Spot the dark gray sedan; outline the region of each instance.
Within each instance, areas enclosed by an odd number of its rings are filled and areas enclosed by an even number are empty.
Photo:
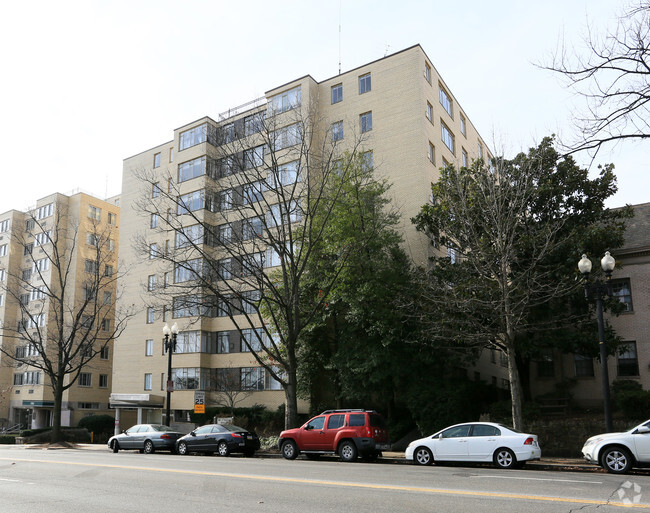
[[[108,444],[109,448],[116,454],[120,449],[125,450],[135,449],[148,454],[152,453],[157,450],[167,450],[175,453],[176,441],[184,434],[173,430],[168,426],[156,424],[138,424],[128,429],[122,433],[114,436],[109,439]]]
[[[227,456],[232,453],[237,452],[243,453],[247,456],[253,456],[256,450],[260,449],[260,442],[258,437],[255,433],[234,425],[223,425],[211,424],[199,428],[180,438],[177,442],[177,454],[184,455],[194,452],[209,454],[216,452],[221,456]]]

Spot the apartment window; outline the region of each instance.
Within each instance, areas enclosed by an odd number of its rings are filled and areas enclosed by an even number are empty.
[[[427,63],[425,61],[425,73],[424,73],[426,81],[430,83],[431,83],[431,66]]]
[[[440,103],[443,107],[450,117],[453,117],[453,103],[450,97],[444,88],[439,84],[439,97]]]
[[[468,159],[468,154],[467,152],[463,147],[461,151],[462,159],[462,166],[464,167],[468,167],[469,162]]]
[[[108,224],[113,226],[116,224],[117,214],[109,212],[107,218],[108,216]]]
[[[9,227],[9,220],[4,220],[0,222],[0,233],[3,233],[8,231]]]
[[[448,147],[451,152],[455,154],[455,139],[453,134],[447,126],[441,120],[441,135],[443,143]]]
[[[109,358],[109,347],[107,346],[103,346],[100,351],[100,359],[104,360],[108,360]]]
[[[198,258],[178,263],[175,267],[175,283],[181,283],[197,279],[201,277],[202,269],[202,264],[203,262],[201,258]]]
[[[639,376],[639,371],[637,351],[636,342],[627,342],[619,348],[619,352],[617,356],[617,369],[619,377],[624,377]]]
[[[160,196],[161,192],[161,190],[159,182],[157,182],[152,184],[152,198],[156,198]]]
[[[99,267],[98,263],[97,262],[93,260],[87,259],[86,261],[85,259],[85,264],[84,268],[85,272],[90,274],[94,274],[98,273]]]
[[[233,191],[230,189],[222,191],[218,194],[219,204],[219,211],[223,211],[231,209],[233,206]]]
[[[7,254],[7,244],[2,244],[4,245],[0,245],[0,257],[6,256]]]
[[[106,374],[100,374],[99,377],[99,388],[108,388],[108,375]]]
[[[218,271],[218,278],[224,280],[231,279],[232,275],[232,258],[226,258],[218,261],[217,265]]]
[[[33,250],[34,244],[32,243],[28,243],[30,244],[25,244],[24,249],[24,256],[31,255]]]
[[[35,215],[35,220],[40,220],[48,217],[53,214],[53,203],[40,207],[36,210]],[[32,223],[30,228],[28,220],[28,230],[34,228],[34,224]]]
[[[264,112],[253,114],[244,118],[244,130],[245,136],[249,136],[262,131],[264,119]]]
[[[240,385],[242,390],[264,390],[264,369],[260,367],[245,367],[241,369],[240,373],[241,378]]]
[[[364,133],[372,130],[372,112],[367,112],[360,115],[360,123],[361,133]]]
[[[171,273],[169,272],[165,272],[164,274],[164,278],[163,285],[165,288],[169,286],[170,284],[170,279]]]
[[[101,217],[101,209],[97,207],[90,205],[89,204],[88,211],[88,217],[93,220],[100,221]]]
[[[262,350],[263,343],[262,342],[266,336],[263,328],[258,328],[254,329],[245,329],[241,331],[242,337],[241,351],[244,352],[258,352]]]
[[[288,111],[298,107],[301,105],[301,87],[299,86],[274,96],[269,99],[268,108],[269,114],[273,115]]]
[[[102,331],[109,332],[111,329],[111,320],[109,319],[103,319],[101,325]]]
[[[105,290],[104,295],[104,299],[103,304],[106,305],[111,305],[112,303],[112,293],[110,292],[106,292]]]
[[[113,276],[113,267],[114,266],[106,264],[108,265],[105,265],[104,276],[109,278]]]
[[[359,77],[359,94],[363,94],[367,92],[371,91],[371,75],[372,74],[368,73]]]
[[[150,228],[153,229],[158,227],[158,222],[159,218],[158,214],[154,214],[151,214],[150,223]]]
[[[277,130],[272,134],[273,149],[277,151],[299,144],[301,141],[301,135],[300,126],[296,123]]]
[[[221,354],[230,353],[231,351],[229,336],[229,331],[222,331],[217,333],[217,353]]]
[[[480,141],[479,140],[477,149],[478,153],[478,158],[481,159],[483,158],[483,147]]]
[[[263,196],[266,189],[264,181],[258,181],[245,185],[243,189],[243,204],[250,204],[258,202],[263,200]]]
[[[455,264],[457,261],[457,251],[455,248],[451,247],[447,247],[447,256],[449,259],[451,264]]]
[[[35,238],[34,247],[42,246],[50,242],[51,240],[51,236],[52,232],[53,231],[49,230],[48,231],[40,233],[35,235],[34,240]]]
[[[80,387],[90,387],[92,384],[92,374],[90,373],[85,373],[83,372],[79,374],[78,382]]]
[[[22,272],[21,277],[22,281],[29,282],[31,278],[32,273],[32,269],[23,269]]]
[[[429,141],[428,150],[428,159],[429,159],[431,163],[435,165],[435,149],[434,145],[430,142]]]
[[[466,137],[466,121],[465,117],[461,114],[459,115],[460,119],[460,129],[462,134]]]
[[[2,294],[0,294],[0,306],[1,308],[4,304],[4,295]]]
[[[544,349],[542,353],[537,361],[537,373],[538,377],[545,378],[549,378],[554,377],[555,372],[554,365],[553,353],[551,349]]]
[[[156,275],[149,275],[148,278],[147,290],[150,291],[151,291],[155,290],[156,282]]]
[[[269,169],[267,179],[270,188],[275,189],[281,186],[291,186],[300,181],[300,177],[298,161],[293,161],[276,167],[276,168]]]
[[[257,310],[257,306],[261,298],[261,294],[259,290],[253,290],[251,291],[245,291],[241,293],[242,311],[249,314],[255,313]]]
[[[152,374],[150,373],[145,373],[144,376],[144,390],[152,390]]]
[[[25,228],[27,232],[28,232],[32,231],[35,227],[35,220],[33,219],[27,219],[25,223]]]
[[[169,162],[172,163],[174,159],[174,149],[173,147],[169,149]]]
[[[199,190],[180,196],[177,207],[177,214],[180,215],[198,210],[203,209],[205,205],[205,196],[203,190]]]
[[[243,240],[250,240],[262,236],[264,228],[262,218],[258,217],[252,217],[247,219],[243,222],[242,237]]]
[[[183,248],[202,244],[204,231],[202,224],[196,224],[196,225],[188,226],[176,231],[175,244],[177,248]]]
[[[161,153],[155,153],[153,159],[153,167],[156,168],[160,167],[161,163]]]
[[[145,342],[145,356],[153,356],[154,343],[154,339],[147,339]]]
[[[332,141],[336,142],[343,139],[344,135],[343,121],[339,121],[332,124]]]
[[[331,87],[331,103],[333,104],[341,102],[343,99],[343,93],[342,84],[338,84]]]
[[[204,175],[206,171],[206,158],[207,157],[203,156],[178,165],[178,184],[188,180]]]
[[[578,354],[574,354],[575,376],[578,377],[593,377],[594,375],[593,359],[591,357],[585,356]]]
[[[426,110],[426,117],[432,124],[433,122],[433,106],[428,102],[427,101]]]
[[[151,324],[154,323],[155,318],[154,309],[153,307],[148,307],[147,309],[146,320],[147,324]]]
[[[249,149],[244,152],[244,165],[245,169],[250,169],[259,167],[263,165],[264,161],[265,149],[264,145],[261,145],[254,148]]]
[[[204,124],[197,127],[191,129],[184,132],[180,133],[179,138],[179,148],[181,151],[188,148],[202,143],[206,141],[207,137],[207,124]]]
[[[46,258],[42,259],[39,259],[34,262],[32,271],[35,272],[39,271],[40,272],[44,272],[49,270],[50,266],[50,260]]]
[[[369,151],[364,152],[361,154],[362,162],[362,169],[363,171],[367,171],[371,170],[374,166],[373,151],[371,150]]]
[[[228,143],[234,141],[235,137],[235,130],[234,123],[228,123],[222,127],[221,131],[222,137],[222,144]]]
[[[612,296],[618,298],[621,303],[625,305],[624,311],[630,312],[633,311],[632,298],[631,294],[630,281],[629,279],[618,279],[611,281],[611,286]]]

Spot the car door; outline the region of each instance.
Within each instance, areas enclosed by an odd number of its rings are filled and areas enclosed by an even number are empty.
[[[210,446],[210,437],[212,430],[212,424],[207,426],[203,426],[193,431],[193,435],[185,439],[189,449],[195,451],[205,451],[214,450],[209,448]]]
[[[144,446],[144,440],[147,432],[150,426],[144,425],[139,425],[135,431],[135,428],[133,432],[130,436],[130,448],[138,449],[142,449]]]
[[[433,440],[434,455],[434,459],[444,461],[464,461],[468,459],[468,443],[470,428],[470,424],[456,426],[443,430],[438,437]]]
[[[325,431],[324,429],[326,417],[324,416],[319,416],[312,419],[302,428],[300,450],[323,450],[318,448],[323,446],[323,441],[325,437]]]
[[[492,461],[492,457],[500,442],[501,431],[497,427],[485,424],[473,424],[468,441],[468,459],[472,461]]]
[[[632,436],[635,444],[637,454],[639,461],[644,462],[650,462],[650,431],[646,432],[644,428],[650,429],[650,421],[639,427]]]
[[[119,439],[119,443],[121,448],[126,449],[131,449],[135,448],[135,439],[138,432],[141,426],[139,425],[135,425],[125,431]]]
[[[334,450],[334,443],[338,433],[344,425],[345,418],[345,414],[332,414],[327,419],[324,431],[324,434],[317,439],[318,446],[314,449],[328,451]]]

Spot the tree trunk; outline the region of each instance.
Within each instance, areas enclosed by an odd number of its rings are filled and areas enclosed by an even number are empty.
[[[62,401],[63,391],[60,386],[55,386],[53,391],[54,393],[54,403],[52,423],[51,438],[51,443],[59,442],[63,440],[61,429],[61,419]]]
[[[297,427],[297,392],[295,379],[295,375],[290,377],[285,388],[285,429],[289,429]]]
[[[523,429],[522,404],[522,400],[523,396],[521,383],[516,360],[516,352],[514,343],[510,338],[506,343],[507,352],[508,370],[512,408],[512,417],[513,427],[518,430]]]

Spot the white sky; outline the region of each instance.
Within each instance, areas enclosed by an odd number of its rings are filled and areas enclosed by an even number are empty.
[[[265,91],[309,73],[317,82],[337,74],[339,58],[339,2],[303,0],[187,0],[174,2],[170,0],[37,0],[4,4],[0,29],[0,148],[4,160],[0,190],[0,212],[30,207],[39,198],[55,192],[69,194],[78,189],[103,197],[121,193],[122,159],[172,139],[172,130],[207,114],[215,119],[219,113],[263,95]],[[567,41],[580,45],[588,22],[604,30],[625,3],[621,0],[548,0],[537,2],[514,0],[467,0],[455,3],[447,0],[341,0],[341,66],[344,71],[420,43],[476,127],[487,141],[498,140],[508,155],[533,146],[548,133],[571,134],[570,113],[578,101],[553,74],[534,67],[534,62],[548,62],[563,34]],[[602,153],[597,162],[615,162],[620,190],[608,206],[650,202],[647,143],[624,143],[610,153]]]

